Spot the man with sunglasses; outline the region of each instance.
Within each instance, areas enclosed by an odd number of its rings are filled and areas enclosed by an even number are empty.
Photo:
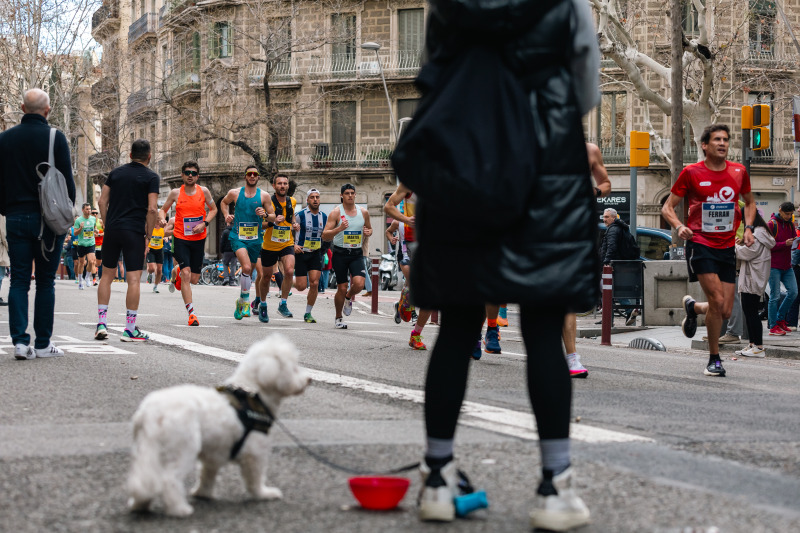
[[[259,292],[266,297],[269,291],[269,286],[274,266],[280,261],[283,272],[283,281],[281,285],[281,299],[277,310],[285,319],[294,317],[287,307],[287,299],[292,286],[295,264],[293,230],[297,229],[294,219],[296,208],[296,200],[289,195],[290,183],[288,176],[278,173],[273,179],[273,186],[275,193],[270,197],[276,216],[274,222],[268,223],[268,227],[264,233],[261,254],[263,276],[259,280]],[[263,322],[268,322],[266,301],[262,301],[259,308],[259,319]]]
[[[230,190],[221,201],[220,208],[226,224],[233,224],[229,236],[229,241],[242,270],[240,277],[240,296],[237,300],[233,318],[237,320],[250,316],[249,294],[252,281],[252,272],[254,265],[259,279],[263,276],[260,260],[260,254],[264,229],[268,222],[274,222],[276,217],[269,194],[257,187],[260,175],[256,166],[250,165],[245,169],[245,186]],[[235,214],[230,213],[230,204],[235,205]],[[265,308],[265,320],[259,315],[260,320],[264,322],[268,321]],[[261,300],[257,289],[256,301]]]
[[[205,239],[207,235],[207,228],[217,213],[217,208],[209,190],[205,187],[197,185],[199,177],[199,164],[195,161],[187,161],[182,166],[182,174],[183,186],[170,191],[160,211],[160,227],[166,226],[168,214],[173,203],[177,206],[174,224],[174,257],[178,264],[181,279],[180,288],[188,316],[188,326],[199,326],[199,322],[193,308],[191,284],[198,284],[205,254]],[[177,273],[173,271],[171,281],[177,287],[176,279]]]
[[[327,248],[321,237],[327,221],[327,215],[319,210],[320,204],[320,194],[317,189],[313,188],[307,192],[307,207],[296,214],[295,219],[299,227],[296,231],[295,238],[295,285],[298,290],[305,290],[308,283],[309,289],[304,319],[305,323],[316,323],[311,312],[318,296],[319,284],[322,268],[322,254]]]

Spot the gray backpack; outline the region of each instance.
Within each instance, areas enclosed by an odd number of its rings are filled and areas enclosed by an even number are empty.
[[[36,172],[40,179],[39,188],[39,198],[41,207],[42,221],[39,237],[41,241],[45,223],[56,236],[65,235],[73,224],[77,215],[75,206],[69,197],[65,176],[55,167],[54,156],[54,145],[57,128],[51,128],[50,132],[48,161],[36,165]],[[45,251],[52,252],[55,242],[48,249],[42,241],[43,256]],[[42,174],[40,167],[47,166],[46,172]]]

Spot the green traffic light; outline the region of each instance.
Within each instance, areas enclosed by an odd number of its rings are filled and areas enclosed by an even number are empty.
[[[760,128],[756,128],[753,132],[754,148],[759,148],[761,144],[761,133]]]

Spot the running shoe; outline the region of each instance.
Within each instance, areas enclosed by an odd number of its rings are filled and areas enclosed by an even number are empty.
[[[159,292],[159,291],[157,286],[153,286],[153,288],[152,292],[158,294]]]
[[[634,326],[636,322],[636,317],[639,316],[639,311],[638,309],[634,309],[628,316],[626,321],[625,324],[627,326]]]
[[[338,329],[347,329],[347,324],[343,322],[343,318],[336,318],[335,321],[335,328]]]
[[[175,287],[179,292],[181,289],[181,276],[179,272],[175,280]]]
[[[79,282],[78,287],[79,290],[84,290],[84,286],[82,282]]]
[[[572,487],[571,478],[571,466],[563,472],[555,477],[551,470],[544,470],[544,477],[538,488],[535,503],[535,508],[530,514],[530,526],[535,529],[542,529],[556,531],[564,531],[590,523],[590,512],[585,504]]]
[[[48,346],[44,348],[36,348],[32,351],[34,351],[37,358],[47,358],[64,356],[65,352],[60,348],[56,347],[51,341]]]
[[[683,299],[683,305],[686,313],[686,317],[683,320],[681,325],[682,331],[686,337],[691,338],[695,335],[697,328],[697,314],[694,310],[695,301],[690,295],[685,295]]]
[[[251,303],[250,306],[253,314],[254,314],[258,313],[258,311],[260,304],[261,303],[260,298],[256,297]]]
[[[309,323],[316,323],[316,321],[311,314],[312,313],[305,313],[304,316],[304,322]]]
[[[397,303],[394,303],[394,322],[399,325],[402,321],[399,305],[399,302],[395,302]]]
[[[588,377],[588,371],[580,362],[580,357],[577,353],[566,355],[566,357],[570,373],[570,377],[575,378],[584,378]]]
[[[150,284],[152,283],[153,279],[153,274],[151,273],[149,273],[147,279],[147,283]]]
[[[289,310],[286,302],[281,302],[278,307],[278,311],[283,317],[287,318],[291,318],[294,316],[293,315]]]
[[[194,314],[190,314],[188,318],[188,325],[191,326],[199,326],[199,322],[197,316]]]
[[[123,342],[143,342],[149,340],[149,336],[141,331],[138,327],[135,327],[135,331],[132,333],[126,329],[123,332],[122,336],[120,340]]]
[[[499,332],[498,327],[487,327],[486,334],[484,340],[484,345],[486,353],[495,354],[501,354],[501,348],[499,342]]]
[[[415,335],[413,330],[410,337],[409,345],[412,349],[417,350],[425,350],[427,349],[426,345],[422,342],[422,338],[420,334]]]
[[[776,325],[769,329],[769,335],[776,336],[782,336],[786,335],[786,332],[782,329],[781,329],[779,325],[776,324]]]
[[[33,347],[27,345],[21,344],[16,344],[14,348],[14,355],[17,360],[28,360],[35,359],[36,355],[34,351]]]
[[[345,298],[344,306],[342,311],[345,316],[350,316],[350,315],[352,311],[352,299]]]
[[[497,321],[498,328],[499,327],[508,327],[508,322],[507,318],[501,317],[498,316]]]
[[[454,498],[459,495],[459,478],[457,469],[452,459],[440,468],[432,468],[428,466],[427,461],[423,460],[420,464],[420,472],[422,479],[422,487],[418,499],[419,511],[419,518],[424,521],[449,522],[455,520],[456,512]]]
[[[176,282],[178,277],[177,275],[177,271],[173,270],[170,275],[169,283],[169,287],[168,289],[170,293],[174,293],[176,288]]]
[[[269,321],[267,306],[266,302],[261,301],[263,302],[260,303],[258,317],[260,322],[264,323],[268,323]]]
[[[720,359],[708,364],[708,365],[704,371],[704,374],[708,376],[722,377],[726,377],[726,372],[722,365]]]
[[[242,307],[242,317],[250,317],[251,315],[251,309],[249,301],[245,300],[243,300]]]
[[[743,350],[737,351],[736,354],[746,357],[761,358],[765,358],[765,350],[754,345]]]
[[[474,351],[473,349],[472,358],[475,360],[480,360],[483,352],[481,344],[481,339],[479,339],[476,344]]]
[[[236,303],[234,314],[234,318],[237,320],[242,320],[243,316],[242,310],[243,302],[241,298],[237,298]]]
[[[104,324],[97,324],[96,331],[94,335],[94,340],[104,340],[108,338],[107,326]]]
[[[782,320],[777,322],[777,326],[779,327],[788,334],[792,332],[787,323],[785,320]]]
[[[413,307],[411,310],[411,320],[415,322],[417,321],[418,316],[415,309]]]

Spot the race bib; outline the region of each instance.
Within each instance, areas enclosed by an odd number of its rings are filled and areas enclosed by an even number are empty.
[[[343,233],[343,243],[345,248],[356,248],[361,247],[362,237],[362,232],[354,230],[353,231],[345,230]]]
[[[240,222],[238,229],[238,238],[243,241],[256,240],[258,237],[258,227],[259,223],[255,222]]]
[[[302,248],[313,251],[317,250],[321,248],[321,238],[314,238],[306,237]]]
[[[733,231],[736,204],[734,202],[718,203],[704,202],[702,205],[702,231],[712,233],[728,232]]]
[[[152,248],[161,248],[163,245],[163,237],[161,236],[152,236],[150,240],[150,242],[149,246]]]
[[[92,239],[94,235],[94,230],[92,229],[84,229],[82,232],[82,238],[85,240]]]
[[[271,241],[278,243],[286,243],[290,241],[291,237],[291,226],[274,226],[272,229],[272,234]]]
[[[193,234],[193,228],[204,222],[203,221],[203,216],[197,217],[183,217],[184,231],[185,235],[189,234]]]

